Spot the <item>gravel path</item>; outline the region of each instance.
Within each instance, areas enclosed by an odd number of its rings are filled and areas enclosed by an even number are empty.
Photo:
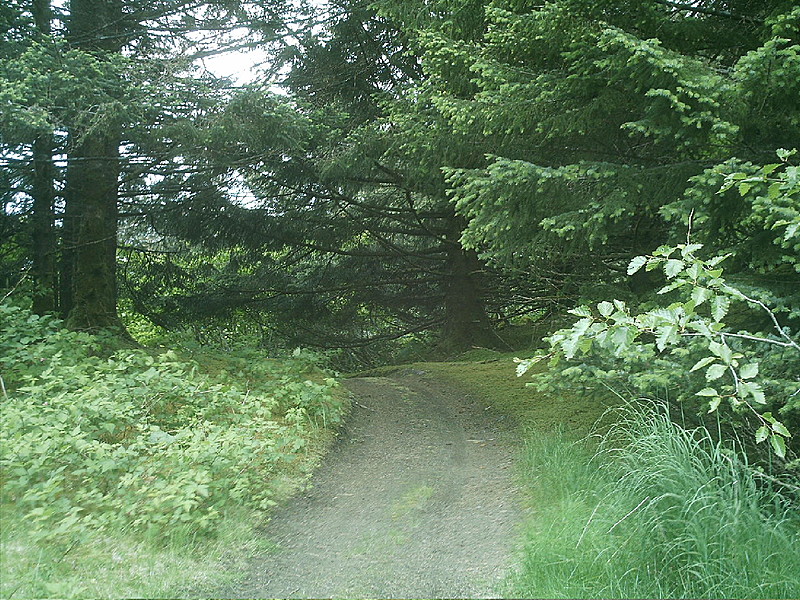
[[[248,578],[222,595],[229,598],[496,598],[502,594],[501,584],[509,569],[521,519],[512,472],[512,436],[502,420],[495,419],[482,403],[420,371],[408,370],[390,377],[352,379],[345,383],[356,399],[353,410],[339,441],[316,473],[308,490],[274,514],[266,533],[277,546],[275,551],[254,561]]]

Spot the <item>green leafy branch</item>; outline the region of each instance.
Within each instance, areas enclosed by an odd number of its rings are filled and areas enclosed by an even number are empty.
[[[735,187],[742,198],[748,198],[751,203],[753,214],[763,222],[765,226],[778,234],[773,242],[787,252],[781,258],[782,262],[793,266],[794,270],[800,273],[800,167],[790,164],[790,159],[798,153],[797,149],[779,149],[776,153],[781,162],[768,164],[760,167],[755,173],[735,172],[727,174],[719,193],[724,192]]]
[[[758,444],[768,440],[777,456],[785,457],[786,441],[792,434],[770,411],[762,413],[755,407],[767,405],[767,401],[761,380],[758,361],[753,352],[749,357],[738,349],[742,344],[731,344],[734,340],[773,345],[800,352],[800,346],[780,324],[774,313],[761,301],[748,296],[725,281],[721,264],[727,256],[715,256],[708,260],[701,259],[696,254],[704,246],[687,241],[684,245],[659,247],[652,255],[635,257],[629,264],[628,274],[633,275],[643,268],[648,271],[662,269],[668,282],[658,291],[659,296],[677,292],[681,299],[666,306],[634,314],[625,302],[618,300],[599,302],[594,309],[584,305],[569,311],[580,318],[571,328],[559,330],[549,338],[551,353],[526,360],[518,360],[517,375],[523,375],[536,363],[546,358],[563,358],[570,360],[597,350],[609,351],[618,357],[636,348],[637,344],[654,344],[659,352],[674,351],[694,339],[703,339],[706,355],[689,368],[689,372],[704,370],[707,386],[695,393],[708,402],[708,413],[714,413],[725,400],[734,408],[750,410],[762,424],[754,434]],[[731,332],[724,322],[732,304],[738,302],[766,311],[776,330],[771,336],[744,332]]]

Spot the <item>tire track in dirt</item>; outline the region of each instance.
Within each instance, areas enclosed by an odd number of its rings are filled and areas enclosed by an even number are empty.
[[[248,578],[222,594],[229,598],[496,598],[502,594],[501,585],[510,568],[521,516],[512,470],[514,450],[510,430],[475,399],[419,371],[408,370],[393,376],[353,379],[344,383],[355,397],[354,407],[339,440],[318,470],[307,490],[275,513],[265,534],[278,546],[275,551],[254,561]]]

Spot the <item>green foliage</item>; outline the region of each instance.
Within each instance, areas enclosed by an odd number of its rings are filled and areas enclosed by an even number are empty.
[[[621,276],[628,260],[654,243],[680,240],[680,228],[673,226],[689,217],[686,205],[706,204],[695,217],[725,221],[731,238],[745,239],[744,249],[764,248],[743,201],[731,212],[729,202],[707,201],[719,189],[700,184],[716,164],[729,171],[731,156],[759,163],[777,148],[795,146],[798,135],[798,45],[789,32],[797,12],[785,2],[737,3],[724,15],[711,3],[700,2],[696,13],[686,5],[654,1],[645,2],[565,0],[537,4],[504,0],[486,4],[483,35],[464,40],[432,25],[418,37],[425,76],[424,92],[453,129],[486,157],[470,165],[440,158],[456,208],[469,221],[461,239],[499,269],[518,268],[553,284],[565,296],[602,300],[610,287],[616,297],[635,297],[640,291]],[[702,241],[714,246],[716,232],[710,227]],[[769,288],[770,274],[752,277]],[[737,263],[728,272],[740,272],[745,265]],[[796,277],[785,288],[797,285]]]
[[[788,323],[796,322],[798,307],[795,294],[784,297],[773,311],[761,298],[770,296],[762,288],[749,295],[725,280],[721,264],[731,255],[717,255],[705,261],[696,255],[704,245],[688,241],[684,244],[660,247],[651,255],[632,258],[627,270],[629,277],[644,271],[662,270],[668,282],[656,292],[660,300],[636,314],[621,300],[599,302],[594,310],[585,305],[569,311],[581,318],[573,327],[556,332],[549,340],[556,359],[563,357],[570,361],[593,352],[606,357],[606,366],[592,370],[593,376],[617,367],[633,374],[629,379],[637,393],[653,393],[654,384],[673,389],[678,400],[687,400],[692,393],[705,401],[711,414],[725,401],[737,412],[747,408],[759,422],[754,436],[758,444],[768,440],[775,453],[783,459],[791,432],[773,413],[795,424],[800,420],[800,395],[795,373],[800,362],[800,345]],[[716,178],[724,180],[718,192],[722,196],[734,187],[752,212],[747,228],[764,232],[758,239],[779,249],[775,262],[762,267],[774,273],[787,267],[796,272],[800,253],[798,230],[800,226],[800,199],[797,168],[787,163],[795,151],[779,151],[780,162],[757,168],[750,164],[745,171],[731,169],[731,165],[715,168]],[[541,357],[519,362],[518,374],[522,374]],[[561,372],[569,376],[585,370],[569,366]]]
[[[101,60],[90,53],[69,47],[64,40],[50,39],[41,42],[34,42],[22,53],[13,59],[0,62],[0,98],[3,108],[0,112],[0,122],[3,126],[3,143],[25,144],[37,134],[51,132],[55,128],[71,124],[78,138],[109,126],[109,122],[117,122],[124,110],[124,103],[133,101],[135,90],[120,80],[119,73],[124,70],[137,71],[130,59],[115,57],[110,60]],[[90,105],[94,110],[85,110]]]
[[[671,247],[661,247],[651,256],[632,259],[628,272],[631,276],[644,267],[649,270],[662,268],[669,282],[657,294],[677,296],[677,300],[664,307],[655,308],[635,314],[620,300],[598,302],[595,310],[583,305],[569,312],[581,318],[572,328],[559,330],[549,339],[555,362],[562,357],[569,360],[595,351],[630,370],[643,369],[647,375],[655,376],[666,369],[664,364],[644,368],[640,361],[657,357],[672,369],[679,369],[687,384],[677,399],[685,400],[690,393],[708,400],[708,413],[716,411],[724,400],[735,410],[748,409],[762,422],[755,436],[758,443],[768,440],[779,457],[785,457],[785,439],[792,436],[786,427],[764,408],[768,406],[794,420],[800,411],[797,385],[792,376],[794,366],[800,361],[800,346],[765,305],[726,283],[720,263],[726,258],[718,256],[706,261],[695,256],[703,245],[690,243]],[[775,324],[772,333],[754,333],[730,330],[724,319],[735,302],[764,311]],[[779,376],[768,378],[761,372],[765,363],[771,366],[780,361],[784,364],[776,369]],[[524,374],[542,356],[518,362],[518,374]],[[668,385],[670,378],[663,378],[661,383]],[[773,348],[779,349],[779,357],[774,356]]]
[[[304,355],[285,361],[273,361],[255,353],[237,358],[216,358],[217,372],[207,373],[210,358],[202,356],[205,366],[169,351],[152,354],[144,350],[122,349],[109,353],[101,338],[63,330],[59,321],[32,315],[26,310],[0,304],[0,370],[9,394],[3,401],[2,458],[2,503],[16,517],[27,523],[30,535],[49,543],[66,543],[92,531],[125,530],[163,538],[177,535],[214,533],[224,513],[237,506],[263,512],[273,504],[271,478],[292,468],[317,429],[339,423],[343,404],[336,392],[336,381],[321,374]]]
[[[760,165],[733,159],[709,169],[692,179],[692,185],[682,200],[663,208],[662,213],[673,222],[685,227],[689,215],[698,230],[694,237],[723,253],[732,255],[739,264],[760,275],[767,275],[762,283],[757,276],[750,285],[756,284],[778,296],[779,309],[791,318],[800,318],[800,298],[796,288],[800,271],[800,168],[792,163],[797,151],[781,149],[777,151],[778,162]]]
[[[791,598],[800,593],[800,560],[795,549],[798,539],[798,521],[789,501],[760,478],[740,455],[725,444],[713,441],[706,429],[684,430],[660,407],[628,406],[615,416],[616,425],[602,438],[597,452],[589,444],[571,442],[561,434],[532,436],[527,445],[524,476],[532,506],[522,564],[511,580],[513,597],[600,598]]]

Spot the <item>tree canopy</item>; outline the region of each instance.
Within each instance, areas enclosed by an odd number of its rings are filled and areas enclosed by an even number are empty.
[[[725,275],[750,296],[773,306],[782,327],[798,329],[797,196],[791,187],[800,129],[799,10],[792,1],[553,0],[381,1],[337,0],[320,7],[257,0],[195,3],[75,0],[63,7],[43,0],[17,1],[3,6],[0,86],[3,157],[3,286],[15,287],[21,271],[39,312],[58,311],[78,329],[118,325],[117,306],[171,329],[247,331],[265,344],[394,350],[415,339],[452,353],[472,347],[505,347],[504,325],[562,312],[577,303],[619,298],[632,304],[653,301],[654,273],[626,273],[632,258],[690,237],[713,254],[730,254]],[[258,82],[240,87],[200,70],[198,59],[233,46],[261,47],[271,54],[272,69]],[[741,326],[759,326],[742,315]]]

